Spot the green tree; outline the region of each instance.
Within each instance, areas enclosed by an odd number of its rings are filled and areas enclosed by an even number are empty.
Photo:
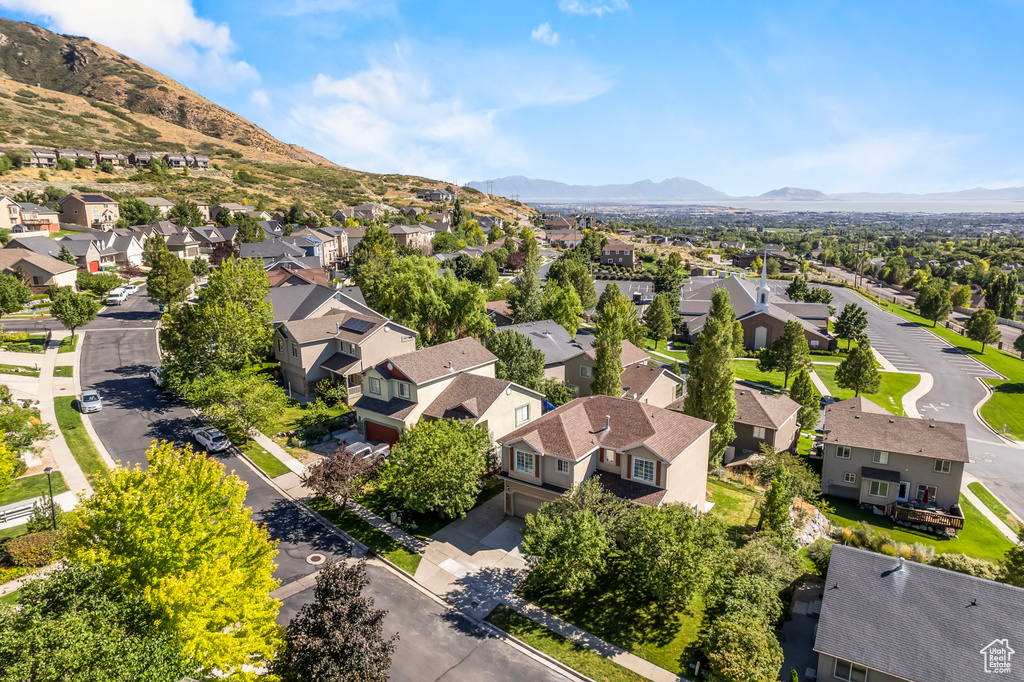
[[[147,204],[138,198],[129,196],[121,198],[118,203],[120,216],[125,222],[126,226],[146,225],[151,224],[160,219],[160,214],[158,209]]]
[[[210,266],[208,261],[201,257],[197,257],[189,262],[189,268],[193,275],[193,276],[197,278],[206,276],[210,271]]]
[[[1014,349],[1019,353],[1024,354],[1024,331],[1014,340]]]
[[[188,200],[183,200],[178,202],[175,206],[171,208],[168,214],[168,218],[180,227],[198,227],[204,224],[202,213],[196,204]]]
[[[0,315],[16,313],[28,304],[32,298],[32,292],[30,288],[20,280],[17,276],[9,274],[0,274]]]
[[[681,268],[683,263],[682,260],[682,256],[677,252],[671,252],[667,258],[667,262],[668,266],[677,270]]]
[[[653,282],[655,294],[665,293],[668,298],[668,302],[674,318],[678,315],[683,278],[679,269],[671,266],[668,261],[660,261],[653,269]]]
[[[689,373],[687,377],[687,395],[684,402],[684,414],[716,423],[712,432],[709,453],[709,465],[713,467],[720,465],[726,448],[735,438],[734,423],[737,408],[735,399],[733,374],[734,328],[735,317],[728,301],[728,292],[718,288],[712,295],[713,306],[717,303],[722,313],[718,315],[710,315],[689,353]]]
[[[546,286],[553,282],[558,282],[562,287],[570,286],[575,289],[583,310],[590,310],[595,308],[597,301],[594,284],[586,261],[581,259],[582,250],[573,250],[562,255],[553,263],[549,269]]]
[[[609,282],[605,287],[597,303],[596,308],[597,313],[601,314],[608,303],[618,298],[624,298],[616,282]]]
[[[786,289],[786,293],[789,298],[794,301],[802,301],[806,299],[810,293],[806,280],[798,275],[796,275]]]
[[[812,287],[808,293],[805,299],[807,302],[816,303],[822,303],[827,305],[831,303],[833,299],[833,295],[830,290],[820,287]]]
[[[244,371],[220,372],[199,377],[187,389],[186,396],[205,418],[238,440],[261,431],[269,431],[280,415],[288,407],[288,399],[282,387],[261,374]]]
[[[75,160],[75,164],[76,168],[83,169],[90,168],[93,163],[92,159],[85,156],[78,156]]]
[[[982,346],[980,351],[983,355],[986,344],[994,344],[1001,338],[1001,334],[999,330],[996,315],[991,309],[986,308],[978,310],[972,314],[965,325],[966,334],[971,340],[979,342]]]
[[[962,308],[968,306],[971,300],[971,287],[966,285],[957,287],[952,291],[951,300],[953,306]]]
[[[491,442],[486,428],[474,426],[469,420],[422,421],[403,432],[398,443],[394,446],[381,475],[386,489],[400,499],[407,508],[421,513],[438,510],[450,518],[461,518],[472,508],[482,487],[481,477],[486,471],[491,455]]]
[[[280,633],[275,621],[280,603],[268,595],[278,585],[273,575],[276,549],[265,528],[255,523],[245,502],[247,485],[234,474],[226,474],[224,465],[190,448],[177,449],[169,442],[159,442],[147,449],[148,469],[113,468],[107,477],[93,481],[94,493],[80,502],[78,523],[68,531],[68,552],[71,562],[98,563],[108,567],[114,583],[134,594],[144,594],[147,603],[161,615],[160,629],[174,634],[184,653],[206,674],[216,669],[246,679],[256,676],[242,672],[242,667],[273,659]]]
[[[386,227],[381,225],[372,225],[367,228],[363,238],[353,252],[352,263],[353,261],[352,274],[370,308],[380,311],[379,300],[387,286],[392,266],[396,259],[397,243]]]
[[[557,280],[549,280],[545,286],[543,292],[544,297],[541,316],[545,319],[551,319],[561,326],[569,333],[570,337],[575,337],[584,310],[576,291],[571,285],[562,286]]]
[[[543,352],[534,347],[530,339],[524,335],[512,329],[506,329],[498,332],[487,341],[486,348],[497,357],[495,372],[497,378],[514,382],[528,388],[536,390],[543,378],[545,359]]]
[[[447,232],[439,232],[432,240],[432,247],[435,253],[453,253],[458,251],[465,247],[466,243],[462,240],[458,238],[455,234]]]
[[[650,337],[654,339],[655,344],[666,339],[672,332],[672,316],[669,306],[668,294],[660,293],[655,296],[653,302],[648,307],[644,317],[644,323]]]
[[[714,621],[706,634],[705,649],[710,667],[715,675],[715,679],[725,682],[765,682],[777,680],[783,661],[783,652],[772,627],[759,618],[744,612],[727,615]]]
[[[568,383],[552,377],[545,377],[533,389],[544,394],[545,400],[554,406],[558,407],[571,401],[576,398],[576,391],[575,387]]]
[[[793,385],[790,390],[790,398],[800,405],[797,417],[797,422],[802,430],[812,430],[816,427],[820,414],[820,406],[819,399],[816,394],[807,367],[802,367],[796,372]]]
[[[167,306],[178,303],[182,303],[188,298],[188,294],[194,281],[194,277],[189,267],[182,259],[168,251],[164,250],[157,252],[152,263],[151,269],[147,276],[147,291],[150,301],[156,304]]]
[[[1016,279],[1016,273],[1000,273],[994,277],[985,292],[985,308],[991,310],[998,317],[1012,320],[1016,318],[1021,290],[1020,282]]]
[[[73,161],[66,157],[62,157],[56,162],[55,169],[59,171],[69,171],[74,170],[75,166]]]
[[[1018,587],[1024,588],[1024,528],[1018,534],[1018,541],[1015,546],[1005,552],[1004,558],[1000,566],[1000,580],[1005,583]]]
[[[218,226],[225,227],[235,224],[232,212],[228,210],[219,210],[214,219],[215,222]]]
[[[758,369],[763,372],[782,371],[784,375],[784,388],[788,387],[788,381],[791,374],[809,365],[809,346],[805,336],[803,327],[799,321],[791,320],[786,322],[782,333],[772,344],[770,348],[762,350],[758,362]]]
[[[70,265],[77,265],[77,260],[68,248],[66,244],[61,244],[60,250],[58,255],[58,259]]]
[[[767,275],[770,277],[776,277],[781,274],[781,267],[778,261],[774,258],[769,258],[767,262]]]
[[[593,230],[586,230],[583,235],[580,247],[587,255],[588,260],[598,260],[601,256],[603,247],[609,242],[606,237]]]
[[[14,480],[15,468],[18,460],[17,455],[4,441],[0,441],[0,495],[6,490]]]
[[[873,354],[869,343],[864,341],[847,356],[840,364],[836,370],[836,382],[840,387],[855,391],[855,397],[859,396],[860,392],[873,393],[879,389],[880,383],[880,377],[876,368]]]
[[[143,246],[143,251],[142,258],[145,265],[152,267],[159,253],[168,251],[165,239],[161,235],[155,234],[147,238]]]
[[[791,475],[786,467],[778,467],[762,506],[759,525],[764,525],[782,536],[793,536],[793,529],[789,510],[792,503],[793,496],[791,488]]]
[[[848,303],[844,307],[837,319],[835,323],[835,333],[838,338],[848,340],[848,351],[853,340],[859,341],[863,337],[868,324],[866,311],[858,305],[853,303]]]
[[[265,234],[262,228],[254,218],[246,213],[236,213],[238,227],[236,237],[239,243],[258,243],[264,241]]]
[[[27,149],[21,148],[10,148],[5,151],[5,156],[11,161],[12,167],[19,169],[29,164],[32,160],[32,155]]]
[[[374,609],[374,600],[362,595],[369,582],[366,575],[365,560],[349,566],[343,562],[329,561],[317,574],[313,602],[303,605],[287,627],[285,635],[286,646],[274,663],[273,670],[285,682],[304,682],[311,679],[320,682],[386,682],[390,677],[389,673],[398,635],[385,639],[383,629],[387,611]]]
[[[621,358],[624,328],[628,321],[631,311],[635,316],[635,306],[623,296],[608,303],[598,318],[594,338],[593,347],[596,353],[592,379],[590,387],[593,394],[622,397],[621,376],[623,369]]]
[[[90,295],[74,293],[69,287],[59,287],[60,293],[53,299],[53,303],[49,313],[74,335],[76,329],[94,320],[101,307]]]
[[[348,500],[353,496],[361,494],[370,483],[370,479],[380,462],[378,458],[367,458],[364,454],[350,451],[346,446],[342,445],[329,455],[319,459],[307,468],[301,479],[303,486],[330,500],[339,503],[342,510],[346,508]]]
[[[948,290],[932,286],[925,286],[920,292],[915,302],[916,306],[924,317],[933,321],[934,328],[939,320],[945,320],[953,308],[950,294]]]
[[[53,572],[44,578],[26,582],[21,591],[17,609],[0,610],[0,682],[28,680],[39,682],[58,682],[62,680],[103,680],[113,682],[162,682],[186,678],[199,667],[183,653],[172,631],[162,625],[164,613],[147,603],[143,593],[118,584],[113,571],[101,565],[86,566],[71,564]]]
[[[522,272],[513,280],[513,291],[508,298],[513,320],[517,323],[531,322],[541,319],[543,300],[539,278],[540,261],[538,256],[532,257],[528,256],[523,266]]]

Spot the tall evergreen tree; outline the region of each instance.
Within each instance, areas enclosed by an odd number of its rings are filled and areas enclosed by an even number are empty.
[[[662,340],[667,339],[668,335],[672,333],[672,317],[669,308],[669,303],[667,294],[661,293],[656,295],[652,303],[648,307],[644,317],[644,322],[649,334],[655,341],[655,345]]]
[[[540,261],[538,256],[532,257],[528,256],[521,273],[513,281],[513,290],[508,299],[513,319],[517,323],[531,322],[541,319],[543,300],[539,278]]]
[[[855,397],[859,396],[860,392],[873,393],[877,391],[880,385],[880,378],[874,362],[874,358],[869,342],[862,342],[859,346],[851,351],[847,357],[841,362],[836,371],[836,382],[840,387],[855,391]]]
[[[709,451],[709,465],[714,468],[720,465],[726,448],[735,438],[734,422],[737,410],[735,399],[733,374],[734,330],[735,317],[728,299],[728,293],[722,288],[713,293],[713,306],[717,306],[717,315],[709,315],[706,322],[689,354],[689,373],[687,379],[687,394],[684,404],[685,414],[717,423],[711,435],[711,445]]]
[[[58,259],[68,264],[72,265],[76,265],[77,261],[75,257],[71,252],[66,244],[61,244],[60,250],[58,255]]]
[[[798,370],[790,391],[790,398],[800,405],[797,417],[797,422],[802,430],[810,430],[816,427],[820,412],[820,403],[815,393],[808,369],[805,367]]]

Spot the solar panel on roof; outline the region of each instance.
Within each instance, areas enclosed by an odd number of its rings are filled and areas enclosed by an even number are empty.
[[[91,194],[93,195],[83,195],[83,200],[89,202],[98,202],[105,203],[110,201],[106,196]]]
[[[374,323],[369,321],[357,319],[348,319],[341,326],[342,329],[360,334],[364,333],[373,327]]]

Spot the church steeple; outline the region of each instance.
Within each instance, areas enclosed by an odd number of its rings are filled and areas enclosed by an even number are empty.
[[[767,312],[770,290],[767,283],[767,249],[765,249],[763,258],[762,267],[761,282],[757,290],[757,299],[755,307],[755,312]]]

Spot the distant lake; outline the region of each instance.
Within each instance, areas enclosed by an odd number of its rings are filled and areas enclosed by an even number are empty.
[[[719,202],[700,202],[701,204],[764,211],[791,212],[833,212],[890,213],[1024,213],[1024,201],[830,201],[756,201],[730,200]]]

